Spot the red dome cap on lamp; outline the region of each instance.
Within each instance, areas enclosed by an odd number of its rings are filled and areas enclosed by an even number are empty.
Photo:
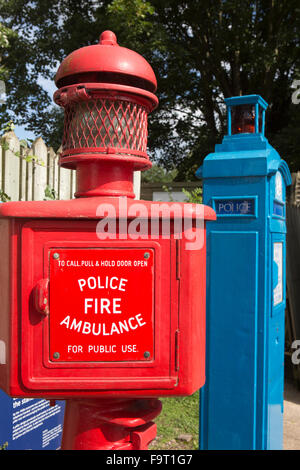
[[[142,56],[131,50],[118,45],[115,34],[110,31],[105,31],[101,34],[99,44],[81,48],[68,55],[61,64],[56,74],[55,83],[59,89],[54,94],[54,101],[65,109],[64,131],[60,163],[63,167],[77,170],[77,196],[120,195],[134,196],[132,189],[133,170],[146,170],[152,166],[147,153],[147,115],[158,105],[158,98],[154,95],[157,85],[156,78],[152,68]],[[128,189],[117,188],[117,181],[127,181]],[[99,172],[103,181],[99,184]]]

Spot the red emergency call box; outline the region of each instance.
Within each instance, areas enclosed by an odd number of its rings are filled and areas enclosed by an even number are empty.
[[[59,89],[55,96],[56,102],[65,108],[66,117],[61,165],[77,170],[77,190],[75,199],[67,201],[35,201],[3,203],[0,208],[0,278],[1,300],[0,329],[0,387],[11,396],[55,398],[144,397],[191,394],[201,387],[205,380],[205,322],[206,258],[205,222],[215,218],[214,210],[205,206],[185,203],[141,201],[133,199],[132,171],[149,168],[151,164],[143,146],[147,135],[146,116],[156,105],[154,75],[137,54],[117,45],[112,33],[104,32],[99,44],[81,49],[63,61],[56,80]],[[92,55],[93,61],[86,60]]]
[[[203,385],[205,378],[205,278],[206,252],[204,226],[198,228],[202,249],[186,250],[186,238],[178,239],[173,232],[167,240],[160,235],[156,240],[121,239],[101,241],[97,236],[96,210],[101,198],[94,198],[87,205],[85,200],[4,203],[0,209],[1,258],[0,271],[1,301],[0,332],[0,387],[11,396],[39,396],[50,397],[114,395],[179,395],[192,393]],[[204,215],[206,220],[215,216],[208,207]],[[156,203],[144,201],[147,208]]]

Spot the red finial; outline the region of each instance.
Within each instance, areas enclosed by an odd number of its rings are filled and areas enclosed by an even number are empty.
[[[103,32],[102,32],[101,36],[100,34],[99,44],[104,45],[118,45],[116,35],[111,31],[107,30]]]

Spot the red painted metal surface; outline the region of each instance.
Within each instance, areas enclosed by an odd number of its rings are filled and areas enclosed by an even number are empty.
[[[144,88],[154,93],[157,87],[157,81],[152,68],[148,62],[140,55],[134,51],[118,45],[116,35],[111,31],[105,31],[100,35],[99,44],[83,47],[74,51],[65,58],[58,69],[55,79],[56,85],[60,88],[67,85],[66,80],[73,80],[75,75],[77,84],[79,82],[78,75],[94,73],[94,78],[100,73],[119,75],[124,77],[125,84],[130,84],[130,78],[134,80],[140,80],[140,84],[144,82]]]
[[[34,294],[35,307],[37,311],[45,315],[49,315],[49,279],[41,279],[36,285],[33,292]]]
[[[62,439],[62,450],[147,450],[149,443],[156,437],[156,425],[152,421],[161,411],[161,403],[158,399],[123,400],[113,399],[115,400],[68,400],[66,403],[65,412],[64,431]]]
[[[34,218],[35,211],[30,214],[26,208],[37,205],[28,202],[20,203],[29,218],[7,217],[0,219],[0,232],[4,247],[0,272],[0,282],[3,287],[2,312],[0,319],[1,340],[6,348],[5,359],[0,369],[0,386],[9,394],[15,396],[43,396],[49,398],[120,396],[126,397],[176,395],[191,394],[203,385],[205,378],[205,276],[206,252],[205,239],[202,249],[186,251],[185,240],[174,239],[174,228],[169,238],[165,239],[161,235],[155,240],[132,240],[128,239],[99,240],[96,231],[98,220],[94,213],[94,219],[57,219],[54,214],[56,203],[50,200],[38,203],[48,207],[47,217]],[[41,279],[49,279],[50,255],[55,249],[75,249],[89,249],[93,248],[128,249],[145,251],[152,250],[155,256],[154,291],[154,356],[145,361],[109,362],[58,362],[50,358],[49,336],[50,332],[51,302],[49,315],[42,314],[36,307],[34,292]],[[9,213],[2,203],[0,210]],[[68,201],[63,201],[67,213]],[[53,219],[49,216],[53,207]],[[198,228],[202,232],[205,237],[204,228]],[[6,203],[14,206],[18,203]]]
[[[154,250],[132,249],[90,249],[54,249],[49,252],[50,268],[50,304],[52,313],[50,317],[50,360],[62,362],[68,361],[101,362],[148,361],[153,359],[154,345],[154,320],[153,301],[154,279]]]
[[[129,198],[134,198],[133,185],[133,163],[123,164],[125,162],[111,161],[107,160],[101,163],[90,161],[88,165],[84,162],[77,162],[76,172],[77,176],[77,189],[75,195],[76,197],[119,196],[126,196]]]

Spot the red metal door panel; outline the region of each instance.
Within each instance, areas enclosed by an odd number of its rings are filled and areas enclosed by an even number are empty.
[[[153,359],[154,345],[154,317],[153,312],[154,276],[154,250],[136,249],[115,249],[53,249],[49,251],[50,274],[50,360],[57,361],[113,362],[118,361],[145,361]]]
[[[21,283],[21,350],[22,362],[21,375],[24,386],[32,391],[48,390],[48,396],[82,396],[83,391],[88,397],[116,390],[131,396],[141,390],[143,395],[155,395],[157,390],[170,390],[177,386],[178,372],[175,368],[175,338],[178,327],[178,298],[176,274],[176,240],[160,239],[153,241],[115,240],[101,241],[96,237],[96,221],[42,221],[33,221],[23,225],[21,239],[22,258]],[[113,307],[112,292],[107,291],[110,308],[114,308],[116,313],[122,308],[123,314],[107,313],[108,301],[102,302],[102,314],[84,313],[84,300],[83,291],[71,292],[71,287],[80,279],[87,279],[100,276],[121,278],[128,279],[127,285],[130,298],[126,297],[126,291],[120,291]],[[84,321],[94,323],[88,319],[91,315],[106,318],[105,332],[114,332],[101,344],[108,347],[114,345],[119,348],[118,352],[108,352],[105,360],[94,352],[89,356],[87,348],[96,344],[85,339],[85,333],[93,326],[86,325],[83,333]],[[92,261],[96,262],[96,253],[109,252],[110,261],[129,260],[140,264],[134,267],[136,274],[127,267],[118,267],[118,271],[114,271],[112,266],[106,266],[104,271],[93,271],[93,266],[87,266],[85,275],[82,266],[61,270],[52,255],[58,253],[61,260],[77,263]],[[50,274],[49,314],[38,312],[34,300],[36,286],[45,286]],[[109,316],[124,318],[122,337],[128,336],[132,340],[111,342],[111,338],[122,338],[117,332],[118,324],[111,326],[114,320],[109,321]],[[67,345],[80,345],[86,349],[82,357],[72,348],[68,350]],[[101,309],[101,296],[88,295],[88,299],[98,297],[98,313]],[[95,308],[95,303],[88,301],[86,309]],[[145,264],[145,253],[150,253],[149,263]],[[70,327],[75,317],[77,322],[70,333]],[[130,351],[124,351],[124,345],[131,345]],[[116,287],[117,280],[113,278],[111,286]],[[29,250],[35,254],[28,259]],[[77,268],[81,272],[80,277],[76,275]],[[75,335],[81,341],[75,342]],[[94,331],[99,332],[96,324]],[[132,330],[128,324],[130,318]],[[80,333],[78,324],[81,320]]]

